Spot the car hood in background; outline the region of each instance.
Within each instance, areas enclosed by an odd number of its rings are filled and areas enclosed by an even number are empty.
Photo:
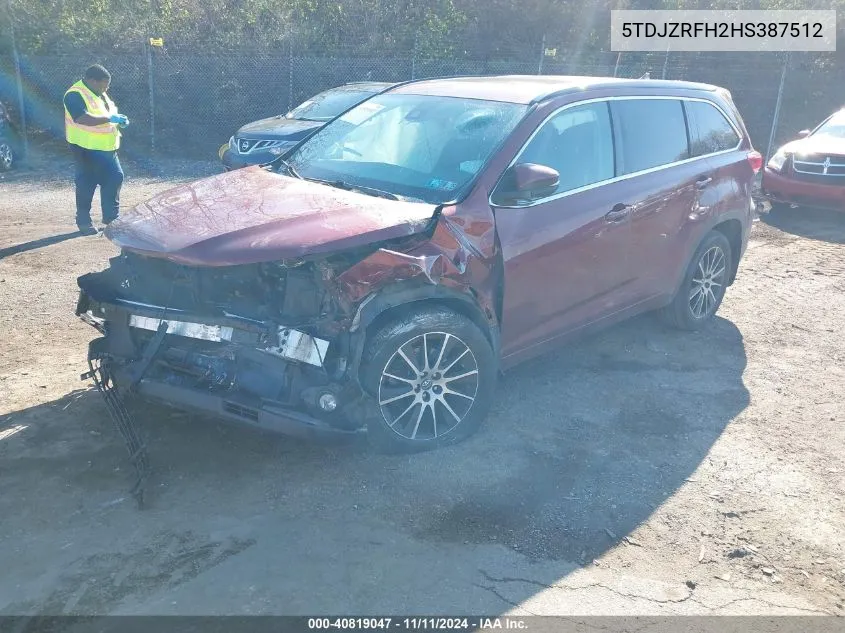
[[[270,140],[285,139],[300,139],[326,124],[322,122],[288,119],[281,117],[274,117],[253,122],[242,126],[237,132],[235,136],[240,138]]]
[[[820,154],[845,155],[845,139],[823,136],[813,136],[806,138],[793,141],[782,147],[782,151],[790,153],[809,154]]]
[[[437,208],[430,204],[390,200],[338,189],[321,184],[279,175],[258,167],[249,167],[208,178],[167,191],[132,209],[107,227],[105,235],[118,246],[147,255],[193,265],[216,266],[257,263],[332,252],[422,232],[427,227]]]

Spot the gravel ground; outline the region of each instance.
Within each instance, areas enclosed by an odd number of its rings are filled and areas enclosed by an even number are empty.
[[[73,317],[77,275],[103,267],[116,250],[103,238],[75,236],[68,161],[55,159],[0,178],[0,483],[0,614],[340,614],[473,612],[491,614],[845,614],[845,429],[845,328],[845,216],[798,210],[755,223],[751,245],[717,320],[706,331],[690,335],[664,329],[649,315],[557,351],[510,372],[501,383],[490,418],[479,434],[460,446],[411,457],[375,455],[362,446],[316,446],[150,406],[138,407],[155,469],[151,507],[140,512],[127,497],[129,481],[125,450],[98,395],[79,378],[93,330]],[[129,163],[123,201],[127,207],[184,179],[216,171],[214,164],[159,162],[155,171]]]

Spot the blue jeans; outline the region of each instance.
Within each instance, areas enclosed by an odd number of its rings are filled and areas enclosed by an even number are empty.
[[[103,223],[107,224],[119,216],[119,196],[124,178],[124,174],[116,152],[88,150],[71,144],[75,163],[76,219],[77,227],[92,225],[91,208],[95,190],[99,185]]]

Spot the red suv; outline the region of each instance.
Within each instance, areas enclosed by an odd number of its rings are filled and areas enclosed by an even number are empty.
[[[770,201],[773,209],[790,207],[796,205],[845,211],[845,108],[827,118],[813,130],[804,130],[799,134],[800,138],[781,147],[769,161],[764,171],[762,185],[764,194]]]
[[[679,82],[579,77],[520,76],[437,79],[401,84],[368,100],[334,120],[286,157],[267,167],[250,167],[175,188],[142,204],[109,226],[105,234],[123,250],[105,271],[81,276],[77,314],[104,334],[89,346],[93,373],[112,399],[111,387],[235,421],[300,434],[367,432],[373,440],[391,449],[418,450],[456,441],[474,432],[489,411],[499,371],[544,352],[568,338],[658,308],[674,326],[696,329],[714,316],[744,252],[753,217],[752,182],[762,162],[727,91],[713,86]]]

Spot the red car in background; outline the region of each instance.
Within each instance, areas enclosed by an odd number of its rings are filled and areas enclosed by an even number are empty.
[[[798,134],[800,138],[781,147],[769,161],[764,171],[762,182],[763,193],[772,205],[772,209],[785,208],[797,205],[845,211],[845,107],[829,117],[813,130],[805,130]]]

